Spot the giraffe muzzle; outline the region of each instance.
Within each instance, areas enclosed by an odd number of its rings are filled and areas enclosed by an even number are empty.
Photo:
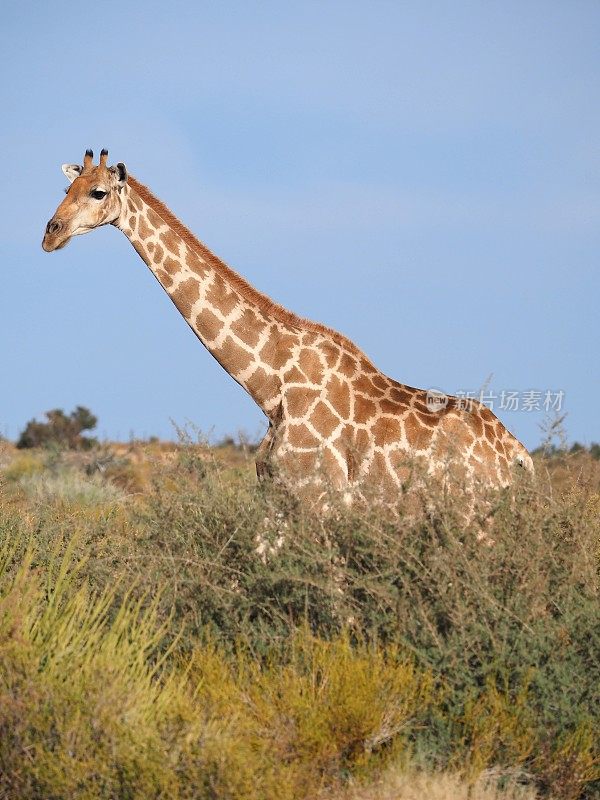
[[[67,243],[69,237],[66,237],[61,243],[60,239],[60,235],[63,231],[65,227],[64,223],[60,219],[52,218],[47,224],[44,237],[42,243],[42,248],[47,252],[51,252],[57,249],[59,249]]]

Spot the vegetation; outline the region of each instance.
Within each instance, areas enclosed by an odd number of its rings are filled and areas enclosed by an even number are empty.
[[[534,455],[540,455],[556,457],[563,457],[580,453],[588,453],[594,460],[600,460],[600,443],[593,442],[587,447],[576,441],[569,447],[565,447],[557,446],[554,442],[547,445],[543,445],[533,451]]]
[[[340,507],[322,519],[304,514],[274,489],[258,489],[243,450],[228,442],[216,450],[197,445],[170,447],[155,443],[81,451],[13,450],[0,461],[0,798],[181,798],[383,800],[402,798],[600,798],[600,619],[597,588],[600,541],[600,464],[589,451],[538,461],[537,480],[518,485],[513,496],[498,497],[486,544],[477,541],[477,523],[466,525],[453,500],[432,493],[422,519]]]
[[[75,450],[88,449],[97,443],[95,439],[83,435],[84,431],[93,430],[97,424],[97,418],[85,407],[79,406],[68,415],[61,409],[56,409],[46,412],[46,422],[39,422],[34,419],[29,421],[18,439],[17,447],[22,449],[40,447],[55,447]]]

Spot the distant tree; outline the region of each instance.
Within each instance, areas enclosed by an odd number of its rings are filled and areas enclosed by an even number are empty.
[[[97,418],[86,407],[78,406],[68,415],[61,409],[54,409],[45,413],[46,422],[39,422],[34,419],[29,421],[20,436],[16,446],[22,449],[26,448],[56,446],[66,449],[80,450],[88,449],[98,443],[95,438],[82,435],[84,431],[93,430],[97,424]]]
[[[582,452],[589,452],[589,453],[593,459],[600,460],[600,444],[593,442],[587,447],[583,445],[576,441],[571,447],[569,452],[572,454]]]
[[[553,457],[564,456],[566,451],[571,455],[583,453],[588,453],[593,459],[600,460],[600,444],[593,442],[588,446],[583,445],[576,441],[567,450],[554,444],[543,444],[530,452],[534,455],[540,455],[548,457]]]

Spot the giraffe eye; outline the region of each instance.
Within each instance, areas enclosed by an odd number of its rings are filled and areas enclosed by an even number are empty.
[[[89,193],[91,197],[97,200],[102,200],[107,194],[107,192],[102,190],[93,190]]]

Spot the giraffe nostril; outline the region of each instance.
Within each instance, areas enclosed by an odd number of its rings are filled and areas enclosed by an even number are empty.
[[[50,220],[47,225],[46,232],[49,234],[54,234],[58,232],[62,227],[62,223],[57,220]]]

